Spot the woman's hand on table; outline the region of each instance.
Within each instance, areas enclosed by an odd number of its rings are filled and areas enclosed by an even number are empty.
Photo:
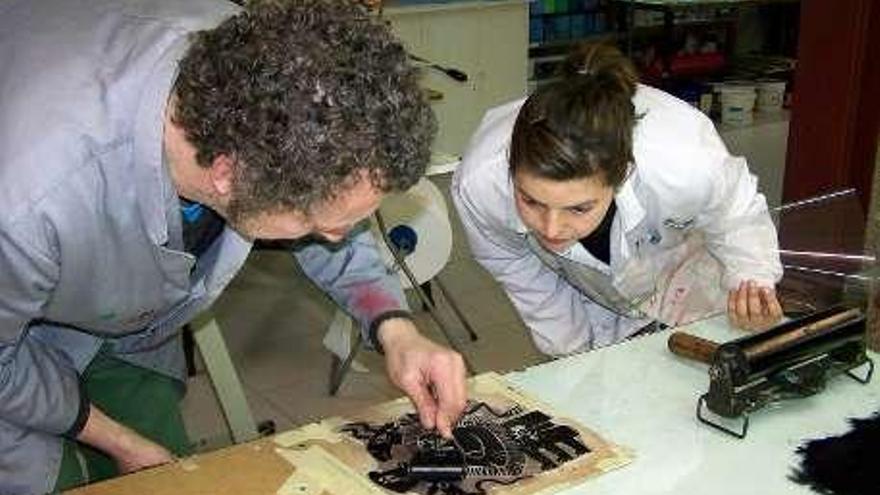
[[[774,288],[759,286],[757,282],[751,280],[741,281],[738,288],[729,291],[728,302],[728,317],[731,325],[750,331],[765,330],[777,324],[783,317],[783,311]]]

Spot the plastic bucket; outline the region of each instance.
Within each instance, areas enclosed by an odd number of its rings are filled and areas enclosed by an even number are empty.
[[[720,94],[721,110],[721,122],[733,125],[748,125],[752,123],[753,119],[753,111],[756,99],[756,91],[754,85],[740,84],[725,84],[717,88]]]
[[[757,110],[763,112],[780,112],[783,106],[786,85],[786,81],[774,80],[767,80],[765,81],[758,81],[757,86]]]

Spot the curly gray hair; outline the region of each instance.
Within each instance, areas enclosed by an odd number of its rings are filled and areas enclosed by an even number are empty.
[[[408,61],[407,53],[385,24],[370,16],[360,4],[341,0],[266,0],[249,2],[245,10],[215,28],[196,33],[180,65],[173,92],[178,101],[173,121],[182,127],[196,149],[199,165],[208,166],[219,153],[232,157],[236,165],[232,199],[228,213],[232,219],[258,212],[292,210],[306,211],[315,204],[334,198],[358,172],[366,172],[374,186],[385,192],[410,188],[425,172],[436,127],[435,118],[417,81],[417,71]]]

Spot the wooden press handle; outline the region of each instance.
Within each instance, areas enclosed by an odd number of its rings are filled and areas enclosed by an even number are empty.
[[[714,355],[719,345],[718,343],[696,336],[682,332],[673,332],[668,339],[668,347],[671,352],[679,356],[708,364],[711,364]]]
[[[761,357],[770,353],[788,344],[809,336],[819,333],[836,325],[856,318],[861,315],[861,310],[856,308],[840,312],[807,325],[799,327],[749,347],[744,350],[746,356],[750,359]]]

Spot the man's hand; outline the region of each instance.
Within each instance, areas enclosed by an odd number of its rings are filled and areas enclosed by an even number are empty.
[[[378,330],[378,338],[385,352],[387,372],[392,382],[408,395],[418,411],[422,425],[429,429],[436,428],[441,435],[451,439],[453,427],[464,410],[466,404],[467,394],[465,379],[466,373],[463,359],[458,353],[434,343],[420,334],[412,322],[404,318],[393,318],[383,322]]]
[[[121,474],[128,473],[174,461],[173,455],[165,448],[145,438],[134,431],[110,418],[94,405],[90,405],[89,417],[83,429],[77,437],[78,441],[88,444],[104,452],[115,460]]]
[[[731,325],[748,330],[762,330],[767,329],[778,323],[783,316],[783,311],[773,288],[760,287],[753,281],[742,281],[738,288],[730,291],[728,299],[728,315]]]

